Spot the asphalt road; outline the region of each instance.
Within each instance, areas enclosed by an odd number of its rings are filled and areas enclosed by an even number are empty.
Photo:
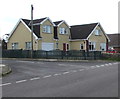
[[[8,64],[12,69],[12,73],[4,77],[3,77],[2,81],[3,81],[0,87],[2,87],[3,97],[118,97],[118,62],[111,62],[95,61],[91,61],[71,62],[50,62],[32,61],[12,60],[3,60],[3,64]]]

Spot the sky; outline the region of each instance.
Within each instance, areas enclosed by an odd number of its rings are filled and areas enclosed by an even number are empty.
[[[46,17],[49,17],[53,22],[55,21],[64,20],[70,25],[77,25],[93,23],[100,22],[105,32],[108,34],[118,33],[118,3],[120,0],[2,0],[0,4],[0,13],[1,11],[0,18],[0,37],[2,37],[6,34],[12,33],[11,32],[17,23],[20,18],[29,19],[31,19],[31,4],[33,4],[34,8],[34,19],[38,19]]]

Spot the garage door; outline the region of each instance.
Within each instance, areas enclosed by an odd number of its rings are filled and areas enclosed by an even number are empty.
[[[42,43],[42,50],[49,51],[54,49],[54,43]]]

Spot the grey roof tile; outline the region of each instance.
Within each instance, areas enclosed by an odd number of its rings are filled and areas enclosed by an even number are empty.
[[[96,26],[98,23],[93,23],[91,24],[77,25],[69,26],[71,27],[70,32],[71,30],[71,39],[87,39],[87,38]]]

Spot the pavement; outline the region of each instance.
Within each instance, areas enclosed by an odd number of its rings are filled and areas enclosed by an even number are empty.
[[[79,61],[73,62],[75,61],[69,62],[56,62],[54,61],[50,62],[30,60],[22,60],[18,59],[20,60],[3,60],[4,65],[5,64],[9,64],[9,65],[12,69],[12,73],[4,77],[3,77],[2,81],[3,81],[1,85],[3,93],[3,97],[117,97],[118,95],[118,66],[119,62],[103,61]]]
[[[0,64],[0,76],[3,76],[8,74],[12,71],[10,67],[9,66],[4,64]]]
[[[63,59],[40,59],[26,58],[2,58],[2,60],[14,60],[27,61],[36,61],[49,62],[82,62],[80,61],[85,62],[90,62],[88,61],[97,62],[95,61],[100,62],[106,62],[106,60],[77,60]],[[111,61],[110,59],[109,61]],[[108,60],[107,61],[108,63]]]

